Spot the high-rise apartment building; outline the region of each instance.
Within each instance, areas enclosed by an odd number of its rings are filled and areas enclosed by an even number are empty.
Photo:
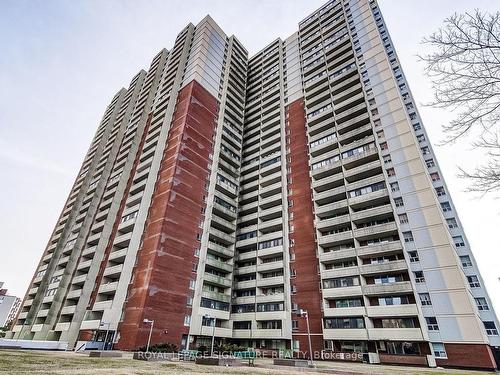
[[[277,39],[249,60],[244,46],[233,36],[228,37],[210,17],[182,29],[170,51],[163,50],[154,58],[148,71],[138,72],[127,89],[120,90],[108,106],[31,283],[10,338],[68,341],[71,347],[79,340],[114,342],[114,348],[133,350],[145,344],[152,324],[152,343],[171,342],[184,349],[210,345],[213,334],[217,342],[229,342],[267,352],[288,349],[308,353],[308,324],[313,349],[325,357],[347,352],[368,353],[369,362],[493,368],[500,343],[497,319],[443,178],[376,1],[372,0],[332,0],[300,23],[298,31],[285,40]]]
[[[3,285],[3,282],[0,282],[0,328],[7,327],[15,320],[21,301],[18,297],[6,294],[8,293],[7,289],[2,289]]]

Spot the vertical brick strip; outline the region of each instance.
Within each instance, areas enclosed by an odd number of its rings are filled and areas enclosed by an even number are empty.
[[[195,279],[192,269],[195,258],[194,254],[200,243],[197,239],[197,234],[201,231],[199,224],[203,217],[201,211],[205,207],[204,196],[205,183],[209,175],[210,154],[213,149],[213,137],[216,125],[218,108],[217,100],[194,80],[179,92],[177,105],[173,117],[143,236],[142,246],[139,250],[133,280],[130,285],[122,322],[119,326],[120,339],[116,346],[120,349],[131,350],[146,344],[150,326],[143,323],[144,319],[155,320],[151,343],[169,342],[180,346],[182,336],[188,333],[189,327],[184,325],[184,317],[191,314],[191,310],[187,305],[187,297],[193,294],[188,285],[191,278]]]
[[[291,268],[295,270],[297,276],[291,279],[291,284],[296,286],[297,293],[292,296],[292,302],[297,303],[300,308],[308,311],[313,352],[323,350],[321,298],[320,285],[320,277],[318,273],[318,260],[316,254],[316,246],[311,183],[309,174],[308,151],[304,102],[302,98],[293,102],[285,108],[287,116],[286,128],[287,132],[287,142],[290,151],[288,155],[289,178],[288,187],[293,205],[289,207],[289,214],[294,215],[289,224],[295,229],[288,235],[294,246],[290,249],[295,255],[295,259],[291,264]],[[299,327],[292,334],[294,340],[299,340],[300,352],[309,352],[306,319],[292,316],[292,319],[299,319]]]

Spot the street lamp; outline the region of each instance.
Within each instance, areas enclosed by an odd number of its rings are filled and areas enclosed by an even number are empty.
[[[151,339],[152,332],[154,324],[154,320],[143,319],[143,323],[150,324],[150,330],[147,344],[146,351],[147,352],[149,352],[150,343]]]
[[[309,352],[311,365],[314,366],[313,357],[311,340],[310,329],[309,323],[308,312],[307,310],[300,309],[299,314],[301,316],[306,318],[307,330],[308,336]]]
[[[212,333],[211,350],[211,357],[213,356],[214,346],[215,336],[216,318],[217,317],[213,317],[207,314],[203,316],[206,318],[204,319],[211,319],[213,322],[212,329]]]

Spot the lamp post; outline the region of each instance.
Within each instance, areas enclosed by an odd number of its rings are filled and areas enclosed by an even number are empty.
[[[152,332],[154,324],[154,320],[143,319],[143,323],[150,324],[150,328],[148,340],[146,350],[146,352],[149,352],[150,343],[152,334]]]
[[[308,312],[307,310],[303,310],[301,309],[299,313],[300,313],[300,315],[306,318],[307,332],[308,336],[309,352],[311,365],[314,366],[314,365],[311,340],[310,329],[309,323]]]
[[[215,332],[216,322],[216,318],[211,316],[207,314],[207,315],[203,316],[207,319],[211,319],[213,323],[212,324],[212,332],[211,349],[211,358],[213,355],[214,350]]]

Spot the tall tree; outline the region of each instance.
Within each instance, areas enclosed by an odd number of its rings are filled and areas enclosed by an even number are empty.
[[[432,47],[431,53],[421,57],[427,64],[426,71],[432,81],[435,95],[430,105],[451,110],[455,116],[451,122],[443,127],[446,134],[445,143],[453,142],[460,138],[468,136],[472,137],[471,145],[485,150],[488,157],[487,161],[470,172],[463,170],[461,175],[471,180],[470,190],[484,193],[500,191],[500,12],[489,14],[477,10],[473,13],[455,14],[446,19],[441,29],[424,39],[424,43]]]

